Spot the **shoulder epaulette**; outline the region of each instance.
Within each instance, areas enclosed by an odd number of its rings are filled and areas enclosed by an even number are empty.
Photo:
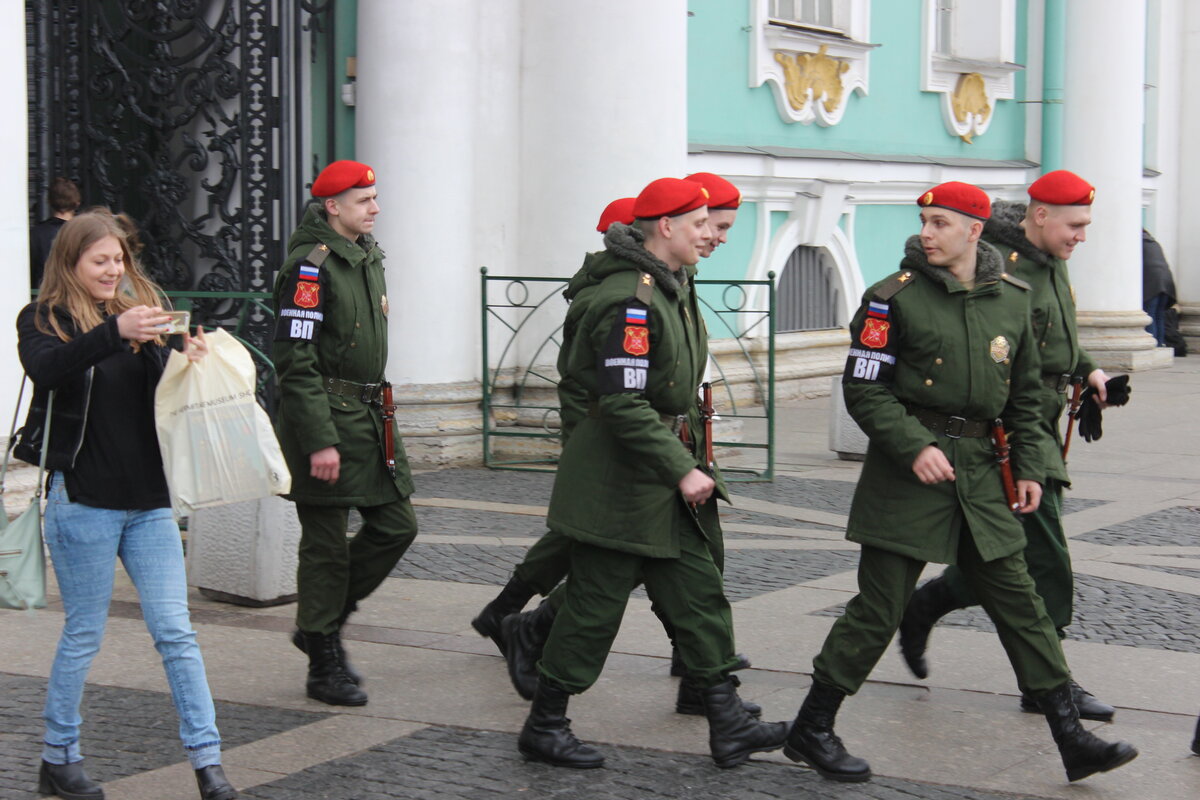
[[[916,274],[913,270],[904,270],[890,277],[877,288],[874,294],[878,300],[886,301],[890,299],[907,286],[914,282]]]
[[[330,253],[330,249],[325,243],[319,243],[312,248],[304,260],[319,269]]]
[[[1000,276],[1002,280],[1007,282],[1024,290],[1029,291],[1032,289],[1031,285],[1023,280],[1016,277],[1006,272],[1002,272]]]
[[[655,284],[653,276],[648,272],[642,271],[639,276],[638,283],[635,293],[635,298],[648,307],[652,304],[653,291]]]

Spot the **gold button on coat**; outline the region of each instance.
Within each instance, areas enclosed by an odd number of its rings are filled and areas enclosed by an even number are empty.
[[[924,382],[926,386],[930,386],[934,384],[933,383],[932,379],[927,378]]]

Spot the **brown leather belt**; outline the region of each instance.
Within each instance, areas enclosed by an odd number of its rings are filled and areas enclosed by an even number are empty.
[[[687,415],[674,415],[659,413],[660,422],[670,428],[673,434],[678,435],[683,427],[686,423],[687,419]],[[587,412],[589,417],[598,419],[600,416],[598,401],[590,399]]]
[[[1047,374],[1043,375],[1041,380],[1044,386],[1059,393],[1065,393],[1071,385],[1073,375],[1066,373],[1062,374]]]
[[[383,385],[383,383],[360,383],[347,380],[328,377],[323,377],[322,386],[328,394],[344,398],[357,399],[366,404],[379,403]]]
[[[953,439],[962,438],[983,438],[990,435],[991,421],[981,420],[972,420],[959,416],[949,415],[926,409],[909,407],[907,411],[927,428],[938,435]]]

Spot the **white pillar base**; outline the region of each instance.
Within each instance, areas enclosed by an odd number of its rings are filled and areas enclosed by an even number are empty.
[[[1184,338],[1188,348],[1189,355],[1200,354],[1200,303],[1179,303],[1180,313],[1179,329]]]
[[[1079,311],[1077,317],[1080,345],[1087,350],[1104,370],[1128,372],[1167,367],[1173,363],[1173,350],[1169,348],[1159,348],[1153,337],[1144,329],[1151,319],[1141,310],[1130,311]]]
[[[830,383],[830,393],[832,400],[829,413],[829,449],[837,453],[839,459],[853,461],[864,461],[869,439],[854,420],[846,409],[841,388],[841,374],[833,377]]]
[[[188,582],[209,599],[256,607],[276,605],[293,602],[297,595],[296,575],[300,527],[293,502],[274,496],[262,499],[196,510],[189,518],[187,558]]]

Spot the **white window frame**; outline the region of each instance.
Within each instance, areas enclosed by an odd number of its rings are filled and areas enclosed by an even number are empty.
[[[832,126],[841,121],[853,92],[864,97],[868,92],[870,51],[879,45],[868,43],[870,11],[870,0],[835,0],[835,21],[845,23],[845,28],[834,31],[819,27],[771,18],[771,0],[748,0],[750,8],[750,52],[749,85],[752,89],[769,83],[775,98],[778,111],[783,121]],[[848,65],[841,74],[842,100],[833,110],[826,109],[822,97],[810,97],[801,109],[794,109],[789,102],[784,68],[776,59],[776,54],[793,57],[800,54],[817,54],[824,46],[825,55]]]
[[[971,138],[986,133],[994,116],[997,101],[1015,98],[1015,73],[1025,67],[1014,62],[1016,45],[1016,0],[967,0],[972,3],[993,2],[999,5],[1001,24],[996,28],[998,59],[973,59],[939,51],[938,8],[948,0],[922,0],[921,90],[942,94],[941,106],[944,123],[949,133],[970,142]],[[984,117],[968,112],[965,119],[959,120],[954,108],[954,95],[963,77],[972,73],[981,77],[990,112]],[[966,13],[969,8],[953,8],[952,13]],[[950,0],[956,5],[964,0]]]
[[[850,5],[840,0],[832,0],[833,24],[828,26],[794,17],[783,17],[772,13],[771,6],[778,2],[778,0],[768,0],[769,23],[788,27],[805,29],[849,36],[851,25],[852,9]],[[793,2],[803,2],[803,0],[793,0]]]

